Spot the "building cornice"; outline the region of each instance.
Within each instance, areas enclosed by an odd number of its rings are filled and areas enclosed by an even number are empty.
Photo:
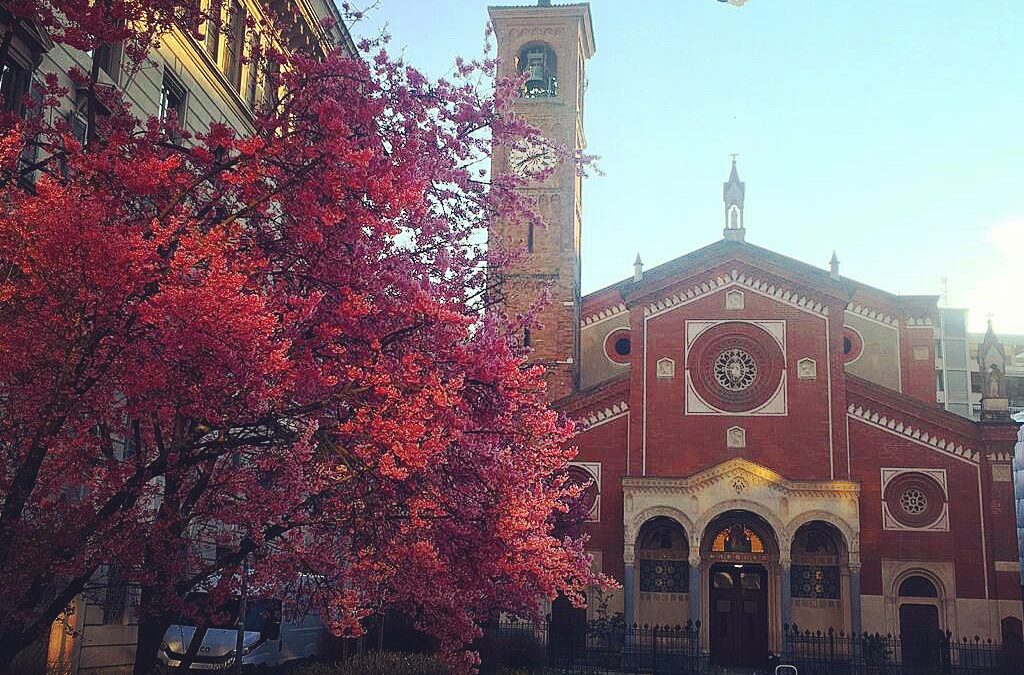
[[[935,435],[891,417],[886,416],[856,404],[849,404],[848,409],[848,416],[865,423],[944,454],[956,457],[964,461],[975,464],[979,462],[980,456],[978,451],[955,441]]]
[[[768,282],[739,272],[735,269],[727,274],[718,276],[666,297],[661,300],[653,302],[644,307],[645,316],[656,315],[680,305],[719,291],[731,286],[738,286],[768,296],[785,303],[823,317],[828,317],[829,309],[827,305],[782,285]]]

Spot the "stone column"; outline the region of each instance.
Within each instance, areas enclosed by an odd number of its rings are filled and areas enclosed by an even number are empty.
[[[623,585],[624,603],[624,620],[627,626],[632,626],[636,621],[635,589],[636,585],[634,561],[630,560],[625,564],[624,571]]]
[[[701,571],[699,551],[695,552],[692,548],[689,558],[689,617],[691,622],[695,625],[701,620]]]
[[[791,584],[791,561],[787,559],[781,559],[779,565],[779,601],[781,616],[782,627],[784,632],[786,626],[792,626],[792,607]]]
[[[860,580],[860,565],[849,565],[850,613],[851,631],[853,635],[862,635],[861,595]]]

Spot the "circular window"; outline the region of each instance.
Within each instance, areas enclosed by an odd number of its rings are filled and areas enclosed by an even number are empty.
[[[900,505],[905,513],[912,515],[918,515],[926,511],[928,503],[925,493],[916,488],[910,488],[903,491],[899,498]]]
[[[736,348],[724,350],[717,358],[714,365],[714,374],[716,379],[721,386],[731,391],[742,391],[753,383],[757,374],[757,367],[754,358],[746,351]]]
[[[884,497],[890,515],[902,525],[912,528],[922,528],[932,525],[941,517],[945,502],[944,492],[940,484],[932,477],[919,472],[907,472],[900,474],[891,480],[886,487]]]
[[[863,341],[859,333],[854,329],[849,326],[844,326],[843,331],[842,346],[843,360],[847,363],[854,361],[860,357],[863,349]]]
[[[632,349],[631,337],[629,328],[618,328],[613,330],[606,336],[604,344],[604,350],[607,357],[612,361],[619,364],[626,365],[630,364],[630,357]]]
[[[574,507],[579,509],[583,513],[589,514],[593,509],[598,497],[599,492],[596,481],[590,471],[583,467],[576,465],[571,465],[567,471],[570,483],[580,486],[585,486],[577,498],[577,501]]]
[[[753,324],[741,322],[724,322],[708,329],[699,335],[690,347],[687,357],[687,367],[693,388],[702,399],[715,408],[729,412],[741,412],[753,410],[767,403],[779,389],[785,366],[784,355],[776,340],[765,330]]]

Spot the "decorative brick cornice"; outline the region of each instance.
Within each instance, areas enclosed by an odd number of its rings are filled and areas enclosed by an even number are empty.
[[[880,311],[859,305],[851,305],[846,308],[847,311],[881,323],[895,327],[898,327],[898,320]]]
[[[920,429],[852,403],[848,408],[849,416],[869,424],[889,431],[894,434],[946,454],[952,455],[973,463],[978,463],[980,456],[979,452],[963,445],[931,434]]]
[[[729,286],[736,285],[774,298],[778,300],[821,316],[828,316],[828,306],[782,286],[778,285],[741,274],[735,269],[728,274],[719,276],[650,304],[644,308],[645,315],[649,316],[718,291]]]
[[[1004,462],[1008,463],[1013,461],[1014,457],[1013,452],[991,452],[986,455],[989,462]]]
[[[906,326],[914,327],[933,326],[935,321],[930,317],[927,316],[923,317],[906,317],[905,322]]]
[[[608,319],[628,311],[625,304],[620,303],[602,310],[594,314],[582,318],[581,325],[583,327]]]
[[[604,409],[597,411],[591,413],[585,417],[579,419],[577,423],[581,430],[589,429],[611,421],[624,415],[628,414],[629,407],[627,402],[623,401],[612,405]]]
[[[832,498],[845,499],[855,502],[859,499],[860,484],[849,481],[811,481],[786,479],[774,471],[741,458],[735,458],[687,477],[623,477],[622,484],[624,491],[629,494],[680,494],[695,495],[704,492],[709,486],[728,481],[731,488],[740,494],[755,488],[765,488],[779,494],[812,498]]]

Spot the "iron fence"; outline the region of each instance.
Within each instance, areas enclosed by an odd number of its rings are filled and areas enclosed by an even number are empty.
[[[795,626],[785,626],[782,662],[796,666],[801,675],[991,675],[1020,672],[1024,656],[1019,645],[1010,644],[1002,645],[992,640],[979,637],[955,639],[950,632],[939,632],[908,637],[876,634],[849,635],[829,629],[825,631],[801,631]]]
[[[620,622],[592,622],[588,625],[544,621],[539,623],[504,621],[487,630],[487,645],[481,655],[485,664],[489,662],[505,667],[534,671],[544,668],[558,672],[585,675],[599,675],[625,673],[649,673],[653,675],[685,674],[706,672],[706,655],[702,654],[699,645],[699,624],[673,626],[625,625]]]

